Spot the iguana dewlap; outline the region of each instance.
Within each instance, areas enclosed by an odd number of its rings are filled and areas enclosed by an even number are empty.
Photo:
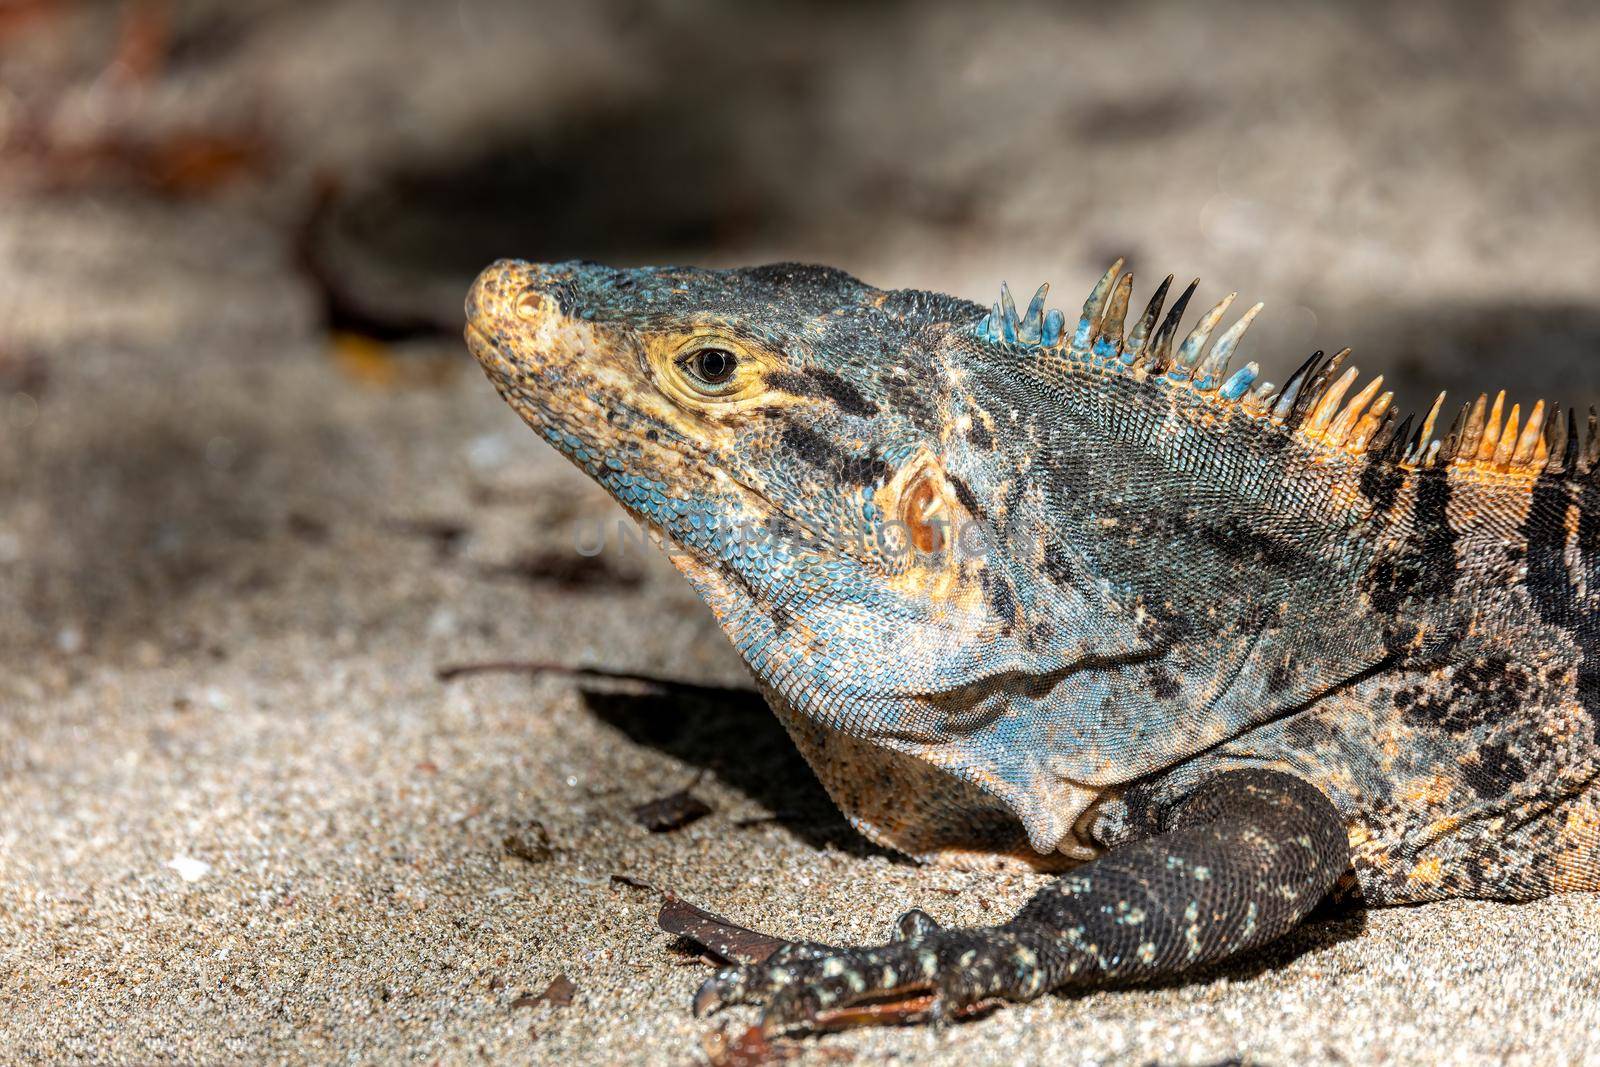
[[[1169,277],[1137,320],[1129,318],[1132,277],[1110,269],[1074,320],[1044,308],[1044,287],[1020,315],[1006,290],[992,310],[936,293],[877,290],[835,270],[790,264],[724,271],[499,261],[480,276],[467,300],[468,342],[498,390],[535,430],[612,494],[661,541],[710,607],[831,795],[867,837],[925,860],[1019,859],[1072,869],[1000,928],[945,930],[914,912],[890,945],[849,950],[809,944],[711,979],[696,1006],[764,1000],[770,1028],[827,1024],[873,1002],[922,995],[932,1016],[1075,984],[1165,976],[1220,959],[1285,933],[1350,869],[1374,904],[1469,896],[1517,900],[1600,885],[1600,440],[1541,402],[1527,412],[1479,397],[1443,433],[1439,402],[1419,421],[1398,418],[1389,393],[1318,352],[1279,389],[1228,363],[1258,304],[1212,342],[1231,295],[1178,340],[1192,284],[1162,318]]]

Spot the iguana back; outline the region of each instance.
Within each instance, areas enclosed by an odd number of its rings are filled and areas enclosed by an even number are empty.
[[[1090,582],[1116,575],[1117,597],[1165,632],[1165,652],[1122,673],[1155,710],[1098,720],[1094,747],[1163,774],[1138,788],[1167,798],[1226,768],[1253,766],[1289,768],[1313,783],[1345,814],[1363,890],[1374,903],[1464,895],[1524,899],[1563,889],[1600,889],[1600,745],[1600,445],[1591,429],[1586,450],[1572,416],[1537,403],[1530,414],[1480,396],[1435,440],[1439,401],[1409,433],[1375,379],[1358,389],[1356,371],[1314,357],[1281,392],[1217,388],[1222,369],[1187,371],[1180,351],[1173,371],[1138,373],[1151,357],[1137,351],[1084,355],[1019,339],[1012,347],[1041,350],[1029,376],[995,369],[971,385],[973,408],[1050,412],[1020,432],[1034,438],[1029,501],[995,519],[1010,529],[1098,530],[1081,576],[1063,564],[1072,548],[1049,541],[1017,588],[1051,592],[1053,574]],[[1051,618],[1045,603],[1023,617]]]

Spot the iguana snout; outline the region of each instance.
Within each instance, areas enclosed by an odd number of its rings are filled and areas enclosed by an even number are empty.
[[[542,264],[503,259],[487,268],[474,283],[466,302],[466,342],[504,399],[555,448],[616,496],[624,506],[656,531],[668,530],[692,507],[708,508],[707,501],[733,489],[719,472],[719,457],[727,443],[662,387],[660,354],[675,333],[670,324],[626,318],[612,313],[626,292],[640,286],[638,273],[580,263]]]
[[[573,272],[565,265],[549,265],[501,259],[483,271],[472,285],[466,300],[466,337],[471,351],[503,393],[509,388],[535,393],[578,375],[597,373],[602,368],[610,348],[582,318],[572,283]]]

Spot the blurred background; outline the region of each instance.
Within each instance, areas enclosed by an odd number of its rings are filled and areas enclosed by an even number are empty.
[[[832,263],[883,287],[927,287],[990,303],[1002,278],[1021,293],[1046,280],[1069,311],[1118,254],[1141,278],[1136,303],[1167,272],[1268,304],[1243,348],[1275,381],[1313,349],[1352,345],[1366,373],[1383,372],[1412,408],[1441,388],[1590,403],[1600,390],[1600,7],[1576,2],[1034,4],[408,0],[0,0],[0,809],[0,979],[58,1029],[7,1044],[97,1058],[181,1054],[129,989],[144,987],[245,1043],[189,1047],[187,1058],[235,1058],[285,1027],[356,1026],[361,1014],[291,1000],[215,1011],[222,989],[284,988],[272,962],[314,952],[307,935],[268,921],[234,957],[174,960],[254,908],[315,908],[325,925],[348,897],[385,913],[404,878],[458,886],[530,810],[573,855],[635,841],[603,818],[617,781],[648,791],[681,771],[544,682],[440,688],[439,664],[524,656],[740,684],[740,668],[692,594],[660,560],[573,555],[576,524],[621,513],[524,430],[483,381],[459,340],[461,296],[475,271],[496,257],[729,265],[784,259]],[[454,927],[440,935],[419,905],[381,934],[496,953]],[[209,905],[166,894],[190,884],[185,857],[214,871]],[[359,990],[371,958],[327,971]],[[89,1013],[51,1012],[57,997],[88,997]],[[395,872],[394,850],[433,857]]]

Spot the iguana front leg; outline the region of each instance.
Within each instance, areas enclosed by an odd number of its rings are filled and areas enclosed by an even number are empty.
[[[947,1018],[994,1000],[1026,1001],[1058,988],[1171,977],[1274,940],[1292,928],[1318,903],[1348,866],[1348,842],[1342,821],[1330,802],[1308,782],[1281,772],[1248,769],[1211,777],[1165,814],[1159,832],[1085,864],[1038,892],[1011,921],[994,928],[941,929],[919,911],[901,919],[898,939],[880,947],[841,949],[812,944],[791,946],[759,965],[726,969],[705,982],[694,1000],[697,1015],[730,1003],[764,1002],[763,1030],[825,1029],[884,1018],[900,1021]],[[899,1011],[873,1011],[889,1003],[902,1005]]]

